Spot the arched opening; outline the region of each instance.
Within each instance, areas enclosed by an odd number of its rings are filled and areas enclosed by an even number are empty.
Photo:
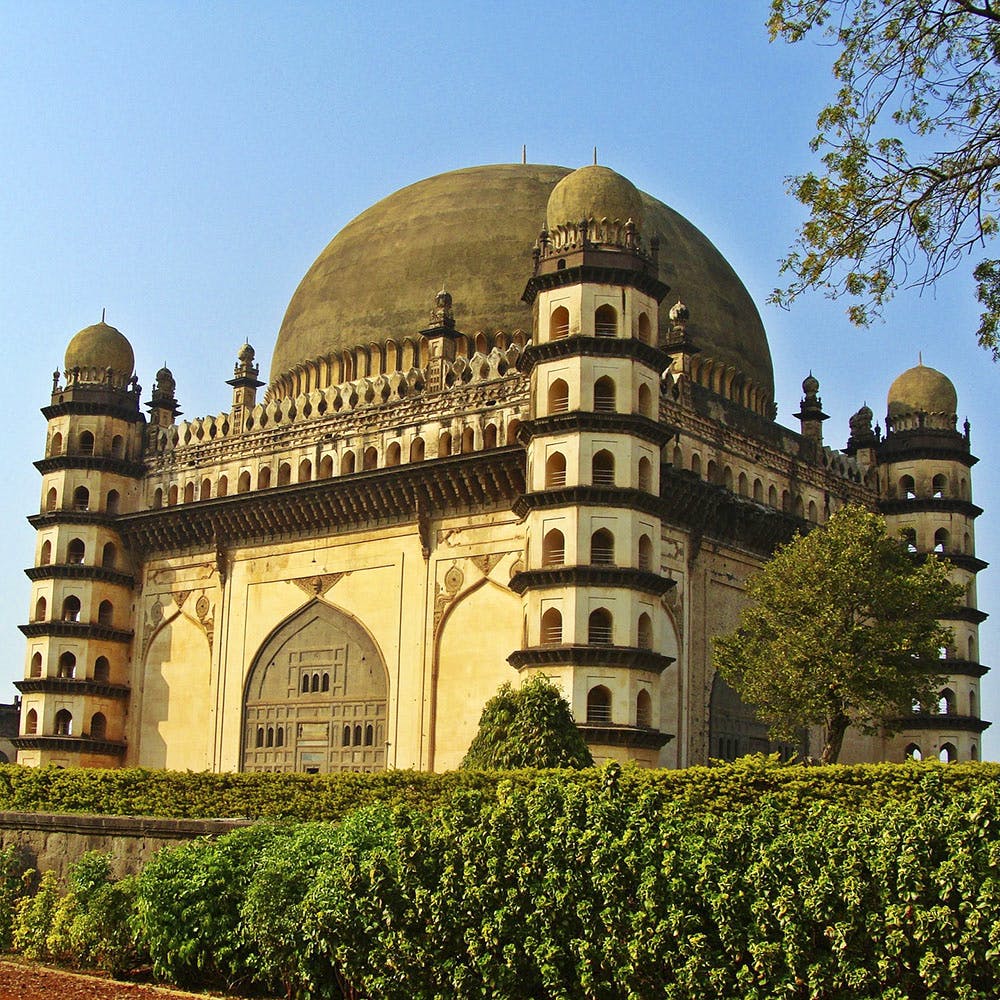
[[[409,451],[409,462],[419,462],[424,460],[425,454],[425,446],[423,438],[417,437],[411,443]]]
[[[43,596],[36,601],[33,619],[33,621],[43,621],[46,619],[47,611],[47,603],[46,598]]]
[[[972,744],[970,750],[970,760],[975,761],[979,761],[979,752],[978,748],[976,744]]]
[[[385,466],[392,467],[400,465],[401,459],[401,449],[398,442],[392,442],[389,446],[386,451]]]
[[[330,680],[328,672],[324,672],[322,675],[320,688],[321,692],[328,692],[330,688]]]
[[[32,708],[26,714],[24,726],[24,735],[35,735],[38,731],[38,718],[37,711]]]
[[[612,338],[617,336],[617,313],[614,307],[609,304],[604,304],[597,308],[594,315],[595,333],[596,337],[603,337]]]
[[[569,408],[569,391],[567,383],[562,379],[555,379],[550,385],[548,389],[547,406],[547,413],[550,415],[568,412]]]
[[[73,506],[76,511],[85,511],[89,510],[89,491],[85,486],[80,486],[75,489],[73,496]]]
[[[362,742],[362,729],[361,725],[355,725],[353,732],[353,742],[352,740],[354,746],[360,746]]]
[[[90,728],[90,738],[97,740],[102,740],[106,738],[107,728],[107,721],[105,715],[100,712],[95,712],[91,719]]]
[[[653,341],[651,323],[648,315],[645,311],[639,314],[637,327],[638,335],[638,339],[644,343],[653,345]]]
[[[117,551],[114,542],[108,542],[103,546],[102,553],[102,560],[101,564],[104,569],[114,569],[117,561]]]
[[[804,514],[804,508],[803,497],[797,494],[794,499],[793,504],[793,515],[799,518],[803,518]]]
[[[109,515],[115,516],[119,513],[120,495],[117,490],[112,489],[107,493],[106,510]]]
[[[227,496],[228,490],[228,479],[226,475],[221,475],[218,480],[216,493],[217,497],[223,497]]]
[[[938,713],[942,715],[955,715],[955,693],[950,689],[946,688],[941,691],[938,700]]]
[[[938,757],[941,762],[951,763],[957,761],[958,756],[956,747],[951,743],[946,743],[941,746]]]
[[[730,466],[726,465],[723,470],[722,485],[729,491],[733,491],[733,472]]]
[[[611,612],[605,608],[598,608],[589,614],[588,623],[588,642],[592,645],[611,645],[613,641],[613,618]]]
[[[671,463],[676,470],[683,470],[683,452],[679,445],[676,445],[673,450],[672,457],[672,463]]]
[[[110,678],[110,666],[107,657],[103,656],[98,656],[94,665],[94,679],[97,681],[108,682]]]
[[[302,459],[299,464],[297,481],[301,483],[311,482],[312,478],[312,462],[308,459]]]
[[[176,484],[172,484],[169,488],[168,493],[168,505],[171,506],[177,505],[179,496],[178,487]]]
[[[272,726],[268,726],[266,731],[266,735],[265,746],[269,748],[273,747],[274,743],[274,729]]]
[[[900,533],[901,537],[908,552],[912,553],[916,553],[916,531],[912,528],[903,528]]]
[[[565,565],[565,543],[563,533],[557,529],[551,529],[544,537],[543,542],[542,565],[547,567]]]
[[[72,716],[70,712],[64,708],[56,712],[54,730],[55,735],[72,736]]]
[[[333,477],[334,472],[334,463],[332,455],[324,455],[320,461],[319,474],[319,478],[324,479]]]
[[[492,449],[497,447],[498,435],[497,426],[491,423],[486,425],[483,431],[483,449]]]
[[[195,487],[193,482],[188,482],[185,487],[184,494],[184,503],[193,503],[195,496]]]
[[[914,743],[910,743],[904,750],[904,759],[916,761],[922,760],[922,754],[918,745]]]
[[[643,491],[648,492],[652,492],[653,487],[652,478],[652,464],[648,458],[644,456],[640,458],[638,465],[638,488]]]
[[[269,466],[265,466],[259,469],[257,479],[257,489],[269,489],[271,486],[271,470]]]
[[[646,689],[642,689],[637,693],[636,704],[636,725],[641,728],[652,728],[653,724],[652,709],[652,700],[649,693]]]
[[[79,538],[74,538],[68,543],[67,550],[67,564],[83,564],[85,557],[85,543]]]
[[[909,475],[903,475],[899,481],[899,494],[901,498],[911,499],[915,498],[915,483],[913,477]]]
[[[85,456],[93,456],[95,449],[95,441],[93,433],[88,430],[80,432],[78,440],[78,454]]]
[[[255,748],[263,748],[265,741],[265,731],[263,727],[258,727],[256,733]]]
[[[124,457],[124,439],[122,435],[114,435],[112,439],[111,450],[112,457],[120,459]]]
[[[364,450],[363,459],[362,471],[368,471],[375,470],[378,466],[378,453],[377,448],[370,446]]]
[[[590,561],[592,565],[615,565],[615,541],[612,532],[606,528],[602,528],[592,534],[591,539],[591,546]]]
[[[289,462],[281,462],[278,467],[277,480],[277,485],[278,487],[290,485],[291,481],[291,467]]]
[[[275,742],[277,747],[282,747],[284,744],[284,727],[279,725],[276,729],[276,737]]]
[[[63,621],[77,622],[80,620],[81,604],[79,598],[74,595],[69,595],[63,601],[61,617]]]
[[[61,433],[57,432],[51,438],[48,452],[50,456],[54,456],[62,454],[63,448],[63,437]]]
[[[969,715],[973,717],[978,717],[977,704],[977,695],[975,690],[970,690],[968,699],[969,703]]]
[[[637,647],[644,649],[653,649],[653,632],[652,619],[648,613],[643,612],[639,615],[637,626]]]
[[[745,497],[749,495],[749,481],[745,472],[740,472],[737,483],[737,491],[739,495]]]
[[[559,306],[554,309],[550,315],[549,326],[549,340],[555,340],[562,339],[568,336],[569,332],[569,314],[568,309],[564,306]]]
[[[370,723],[365,725],[364,736],[364,746],[370,746],[373,744],[374,734],[374,728]]]
[[[609,451],[603,449],[594,454],[592,461],[592,484],[600,486],[615,486],[615,462],[613,454]]]
[[[818,519],[817,507],[816,502],[810,499],[807,510],[807,517],[809,521],[816,523]]]
[[[545,486],[547,489],[565,487],[566,483],[566,460],[564,455],[560,452],[552,452],[546,460],[545,473]]]
[[[309,693],[310,689],[310,678],[308,674],[303,674],[301,681],[301,693]]]
[[[761,503],[763,502],[763,486],[762,482],[759,478],[755,478],[753,485],[752,494],[754,501]]]
[[[103,626],[112,627],[114,614],[112,602],[105,600],[99,604],[98,619],[98,623]]]
[[[610,690],[603,685],[597,685],[589,690],[587,696],[587,722],[593,724],[603,724],[610,723],[612,718],[612,698]]]
[[[313,673],[311,680],[311,692],[319,692],[320,688],[320,677],[319,673]]]
[[[449,431],[445,431],[440,434],[438,441],[438,457],[446,457],[450,455],[452,450],[452,436]]]
[[[239,494],[249,492],[251,485],[251,479],[250,472],[245,470],[239,475],[237,490]]]
[[[776,488],[774,485],[770,485],[768,491],[768,505],[773,508],[777,508],[778,504],[778,497]]]
[[[43,566],[51,564],[52,544],[50,540],[45,540],[42,544],[40,551],[39,561],[39,565]]]
[[[475,436],[473,427],[467,427],[463,430],[462,437],[462,454],[472,453],[475,449]]]
[[[41,653],[36,651],[31,658],[29,669],[29,677],[34,678],[38,678],[42,676],[42,658]]]
[[[510,421],[507,427],[507,431],[505,440],[508,445],[518,444],[518,435],[521,424],[521,421],[515,418]]]
[[[54,486],[48,490],[46,497],[45,509],[50,512],[55,510],[57,506],[57,492]]]
[[[341,461],[341,475],[353,474],[355,471],[355,456],[352,451],[348,451],[343,454]]]
[[[648,535],[644,534],[640,536],[638,544],[638,569],[649,572],[653,570],[653,548],[651,539]]]
[[[611,376],[603,376],[594,383],[594,412],[609,413],[616,413],[616,386]]]
[[[562,643],[562,614],[557,608],[549,608],[542,615],[540,625],[540,640],[543,645],[556,645]]]
[[[204,478],[200,484],[199,499],[203,501],[211,498],[211,488],[212,486],[210,478]]]
[[[933,477],[932,484],[932,494],[934,498],[942,498],[946,496],[947,486],[947,477],[942,474],[938,474]]]
[[[934,551],[938,553],[944,553],[948,550],[950,539],[949,533],[945,528],[940,528],[935,532],[934,539]]]

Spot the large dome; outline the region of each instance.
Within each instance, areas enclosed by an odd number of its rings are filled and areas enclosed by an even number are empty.
[[[896,377],[889,390],[887,400],[889,416],[893,419],[916,413],[942,414],[953,417],[957,411],[957,394],[953,384],[947,375],[921,363]]]
[[[453,296],[456,327],[464,333],[531,330],[531,311],[520,298],[532,270],[532,247],[544,222],[550,193],[569,170],[556,166],[508,164],[475,167],[438,175],[399,190],[356,217],[324,249],[301,282],[286,311],[272,359],[271,381],[302,362],[353,347],[416,335],[425,325],[436,292],[444,285]],[[704,355],[734,366],[773,397],[773,371],[764,329],[750,295],[726,260],[696,227],[667,206],[642,192],[644,245],[656,234],[660,235],[660,276],[690,309],[689,335]],[[660,313],[661,329],[669,329],[667,301]]]
[[[64,361],[66,371],[71,371],[75,368],[105,370],[110,367],[115,373],[128,377],[134,373],[134,357],[133,350],[128,340],[115,328],[105,323],[103,319],[98,323],[87,327],[75,334],[66,349]]]

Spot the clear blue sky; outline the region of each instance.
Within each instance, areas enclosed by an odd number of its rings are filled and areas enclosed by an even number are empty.
[[[763,304],[802,212],[784,191],[784,177],[808,167],[816,111],[832,92],[829,48],[767,42],[765,0],[662,0],[656,3],[420,4],[0,2],[0,340],[5,354],[6,385],[0,399],[0,458],[7,485],[0,497],[0,515],[7,529],[0,556],[0,700],[9,700],[23,669],[24,641],[16,626],[27,619],[33,534],[24,517],[38,509],[40,480],[30,463],[42,455],[46,427],[40,414],[70,336],[102,314],[132,340],[145,399],[156,370],[166,361],[177,379],[180,404],[187,417],[225,411],[236,350],[248,338],[266,370],[286,304],[314,257],[349,219],[396,188],[439,172],[475,164],[519,161],[522,142],[531,161],[581,166],[593,155],[691,219],[726,255],[759,304],[774,358],[780,421],[794,427],[802,377],[811,369],[821,381],[827,443],[844,446],[850,416],[865,400],[883,420],[887,386],[923,352],[924,362],[952,376],[980,463],[974,470],[974,499],[987,510],[977,529],[977,554],[1000,561],[1000,447],[994,427],[999,370],[974,343],[978,317],[969,267],[963,267],[931,293],[901,295],[873,331],[857,332],[844,319],[845,304],[812,297],[785,313]],[[982,661],[996,662],[1000,611],[994,570],[980,574],[980,606],[994,615],[981,632]],[[984,681],[982,713],[997,723],[983,744],[987,757],[1000,756],[1000,672]]]

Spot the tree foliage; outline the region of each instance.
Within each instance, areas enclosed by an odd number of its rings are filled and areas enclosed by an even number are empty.
[[[542,675],[530,678],[517,689],[505,682],[483,708],[478,730],[461,765],[464,769],[510,769],[530,767],[541,768],[559,767],[582,768],[593,766],[593,759],[573,719],[570,707],[554,684]]]
[[[809,209],[809,216],[781,267],[791,282],[772,293],[772,301],[785,305],[808,289],[821,289],[832,297],[851,295],[850,319],[859,325],[868,325],[898,288],[931,284],[996,235],[1000,171],[1000,8],[991,0],[772,0],[769,33],[793,43],[817,32],[827,37],[837,53],[833,68],[838,87],[832,101],[819,112],[812,148],[821,155],[823,170],[790,178],[790,192]],[[983,259],[974,271],[982,306],[979,342],[1000,359],[1000,260]]]
[[[904,542],[888,537],[883,519],[858,506],[848,506],[834,514],[826,524],[784,546],[747,585],[748,605],[735,632],[715,641],[715,662],[726,678],[779,738],[793,739],[797,731],[812,724],[826,726],[823,763],[836,762],[848,724],[869,732],[882,728],[892,731],[916,703],[935,706],[941,678],[933,670],[940,648],[950,643],[953,634],[937,620],[955,609],[963,590],[948,580],[949,565],[932,557],[918,564],[906,550]]]

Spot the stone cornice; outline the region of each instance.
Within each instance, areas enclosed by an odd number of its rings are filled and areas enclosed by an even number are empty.
[[[529,344],[517,360],[517,370],[528,376],[538,363],[574,357],[605,357],[628,358],[639,361],[655,371],[659,375],[670,363],[669,355],[657,348],[633,338],[573,335],[539,344]]]
[[[146,474],[146,468],[144,464],[123,459],[106,456],[71,454],[63,454],[48,457],[34,462],[36,469],[43,474],[59,471],[80,470],[106,472],[133,479],[142,479]]]
[[[134,634],[131,630],[122,630],[95,623],[77,622],[61,620],[42,621],[19,625],[19,630],[27,637],[39,637],[50,636],[81,639],[94,639],[125,643],[130,642]]]
[[[523,422],[519,432],[519,439],[526,444],[534,437],[585,432],[596,433],[619,433],[639,438],[660,447],[676,435],[677,429],[660,423],[642,415],[627,413],[611,413],[576,410],[570,412],[539,417]]]
[[[115,699],[124,699],[129,696],[130,688],[126,685],[118,685],[90,679],[62,678],[50,678],[26,678],[14,682],[14,686],[23,693],[54,693],[72,695],[90,695]]]
[[[100,567],[81,564],[52,564],[24,569],[26,576],[33,581],[52,579],[76,579],[101,581],[133,589],[135,585],[135,578],[131,575]]]
[[[990,727],[991,723],[975,717],[949,714],[915,713],[895,721],[898,732],[909,733],[915,730],[948,730],[979,733]]]
[[[18,736],[11,741],[17,750],[61,751],[73,753],[78,755],[89,754],[118,757],[125,753],[125,743],[106,740],[97,740],[87,737],[59,736]]]
[[[672,734],[663,733],[655,729],[640,727],[625,726],[606,724],[576,723],[587,745],[615,746],[629,748],[659,750],[673,738]]]
[[[576,506],[610,507],[640,511],[659,518],[662,506],[659,498],[649,493],[635,489],[594,485],[579,485],[570,487],[562,487],[529,493],[519,497],[513,506],[514,513],[523,518],[532,510]]]
[[[530,589],[546,589],[562,587],[619,587],[660,597],[677,584],[675,580],[647,571],[634,568],[603,565],[582,565],[578,566],[563,566],[524,571],[515,574],[510,583],[511,590],[520,595]]]
[[[880,500],[878,506],[879,513],[893,515],[915,513],[927,513],[958,514],[973,519],[978,518],[983,512],[982,508],[966,500],[950,497],[917,497]]]
[[[675,659],[652,650],[636,647],[601,645],[572,645],[568,644],[534,647],[518,650],[508,656],[508,662],[518,670],[527,667],[573,665],[631,669],[661,674]]]

